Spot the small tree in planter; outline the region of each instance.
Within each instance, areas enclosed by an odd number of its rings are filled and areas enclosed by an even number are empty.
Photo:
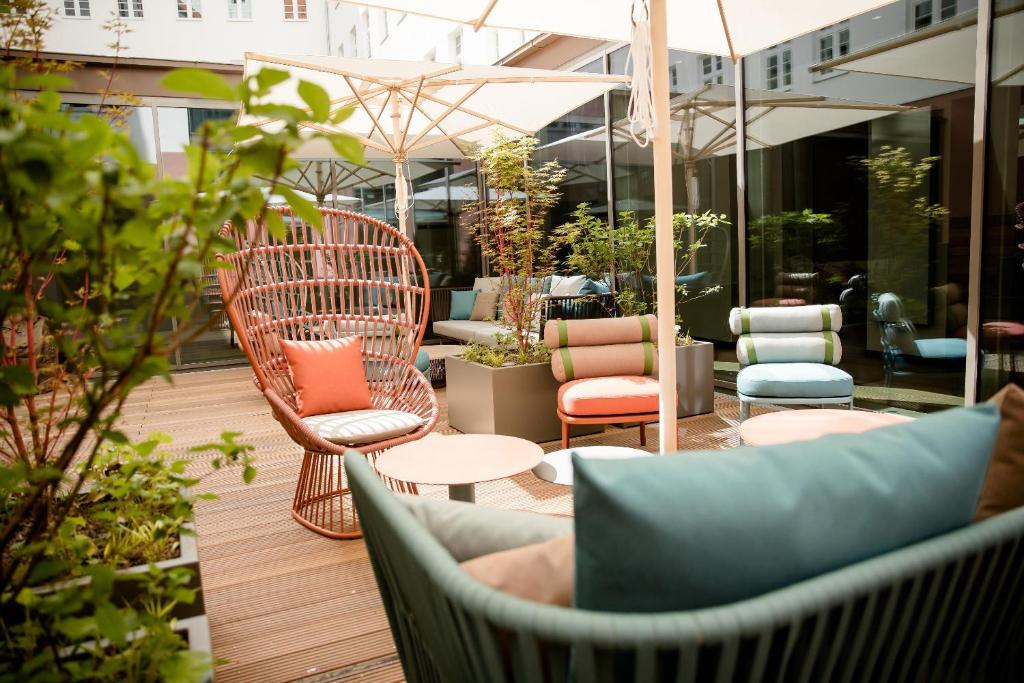
[[[484,255],[502,279],[502,308],[498,317],[509,327],[520,358],[532,363],[541,351],[531,341],[530,334],[541,314],[543,303],[541,297],[543,279],[554,273],[560,240],[545,230],[546,218],[561,195],[559,187],[566,171],[554,160],[537,167],[530,165],[538,141],[531,136],[512,140],[497,132],[491,144],[481,149],[472,158],[479,162],[488,188],[493,197],[490,201],[481,201],[471,216],[473,232]]]
[[[207,330],[208,324],[190,324],[201,299],[203,268],[217,251],[232,248],[219,234],[224,224],[264,218],[282,234],[285,228],[278,213],[268,212],[260,178],[269,178],[272,191],[285,195],[302,218],[315,224],[321,219],[314,207],[277,182],[294,165],[288,155],[301,144],[299,124],[332,119],[328,94],[311,82],[297,85],[306,107],[280,106],[264,101],[271,86],[289,78],[284,71],[264,70],[234,87],[213,73],[191,69],[172,72],[163,83],[168,89],[242,103],[249,112],[281,120],[280,130],[270,133],[224,121],[206,121],[185,151],[189,164],[185,178],[158,178],[152,166],[140,157],[123,127],[123,97],[113,94],[113,73],[97,113],[75,116],[63,108],[58,90],[68,82],[56,73],[67,66],[37,61],[50,14],[42,0],[19,0],[0,24],[7,60],[0,68],[0,604],[3,638],[0,677],[12,680],[201,679],[211,663],[188,653],[171,627],[169,606],[189,599],[186,575],[150,565],[150,571],[125,577],[114,572],[126,562],[155,559],[191,502],[180,491],[184,466],[154,455],[157,441],[134,444],[117,428],[123,406],[135,387],[156,376],[169,377],[171,353]],[[240,462],[246,482],[255,475],[248,448],[228,433],[200,450],[214,451],[213,467]],[[114,598],[116,583],[138,582],[139,604],[126,606]],[[352,139],[332,139],[339,152],[356,162],[361,156]],[[164,321],[178,319],[177,331],[165,332]],[[88,583],[54,584],[85,577]],[[11,49],[31,57],[17,60]]]

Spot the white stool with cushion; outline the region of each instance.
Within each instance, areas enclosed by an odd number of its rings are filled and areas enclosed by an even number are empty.
[[[737,377],[737,393],[740,403],[740,422],[749,417],[752,403],[813,405],[844,404],[853,407],[853,378],[837,367],[842,355],[841,343],[837,333],[842,325],[842,312],[836,304],[785,307],[733,309],[730,315],[730,328],[737,336],[737,356],[742,367]]]

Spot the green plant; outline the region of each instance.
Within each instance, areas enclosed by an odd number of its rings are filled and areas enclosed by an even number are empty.
[[[622,316],[639,315],[656,310],[656,284],[652,259],[655,242],[655,222],[652,217],[641,223],[633,212],[621,212],[614,228],[590,214],[588,204],[579,204],[573,215],[573,219],[559,228],[557,232],[570,251],[566,261],[569,266],[592,277],[591,273],[616,272],[618,287],[616,304]],[[707,246],[707,237],[713,231],[730,224],[725,215],[706,212],[702,214],[677,213],[673,217],[674,249],[676,256],[676,272],[677,280],[686,274],[696,262],[698,252]],[[716,284],[703,287],[698,293],[691,292],[685,282],[676,285],[678,305],[719,292],[722,286]],[[676,314],[676,323],[682,325],[682,315]]]
[[[464,360],[495,368],[516,365],[522,365],[548,362],[550,358],[550,351],[541,341],[531,339],[525,349],[521,348],[515,336],[509,333],[499,333],[495,335],[496,345],[492,347],[475,342],[471,342],[465,346],[462,356]]]
[[[115,464],[104,454],[131,444],[118,425],[124,403],[136,386],[155,377],[171,378],[168,357],[212,325],[192,321],[204,287],[199,277],[216,252],[232,247],[220,234],[224,225],[262,217],[280,235],[286,230],[280,215],[267,211],[263,184],[287,198],[298,216],[317,226],[321,221],[315,207],[278,182],[295,164],[289,155],[304,141],[303,124],[342,120],[349,111],[331,113],[328,93],[310,82],[296,84],[304,106],[280,105],[266,100],[271,87],[290,78],[286,72],[265,69],[233,86],[212,72],[193,69],[174,70],[163,82],[170,90],[236,102],[252,114],[280,121],[273,132],[225,120],[205,122],[185,152],[188,163],[185,177],[160,177],[134,148],[118,112],[127,104],[110,73],[96,113],[80,115],[67,110],[58,91],[69,82],[59,73],[69,65],[39,60],[50,14],[41,0],[19,0],[0,9],[0,40],[9,58],[0,67],[0,494],[0,629],[9,645],[0,661],[0,680],[198,679],[209,663],[167,654],[182,647],[166,618],[168,601],[184,598],[180,573],[154,570],[142,586],[145,611],[111,603],[112,585],[114,570],[128,551],[156,557],[170,527],[180,527],[177,502],[157,515],[154,500],[135,486],[139,481],[160,483],[153,495],[167,495],[164,465]],[[250,448],[229,434],[202,449],[215,452],[214,466],[240,463],[245,481],[255,476]],[[78,573],[93,577],[89,589],[42,595],[36,590],[53,579]],[[358,163],[363,158],[353,138],[329,137],[340,154]],[[88,533],[90,524],[110,527],[104,556]],[[29,609],[32,631],[15,630],[16,616]],[[82,508],[81,494],[105,496]],[[136,452],[156,447],[145,441],[133,447]],[[133,496],[118,499],[115,483]],[[173,317],[179,324],[169,331],[164,323]]]
[[[485,258],[489,259],[492,269],[502,277],[503,309],[500,313],[501,322],[509,328],[521,355],[529,357],[530,333],[540,316],[543,303],[541,296],[543,278],[554,273],[559,242],[557,235],[548,233],[544,228],[547,215],[560,197],[558,186],[566,172],[554,160],[535,168],[530,162],[538,142],[534,137],[524,137],[513,140],[497,133],[491,143],[472,156],[479,163],[493,199],[479,204],[467,215],[471,228]]]
[[[896,292],[901,298],[910,319],[922,319],[927,314],[927,277],[922,276],[922,267],[929,258],[930,234],[933,224],[949,215],[949,211],[939,203],[929,203],[929,183],[932,169],[941,157],[932,156],[915,159],[906,148],[883,145],[875,156],[858,159],[858,164],[867,171],[870,187],[869,218],[871,227],[885,237],[885,256],[871,265],[872,288],[874,292]]]

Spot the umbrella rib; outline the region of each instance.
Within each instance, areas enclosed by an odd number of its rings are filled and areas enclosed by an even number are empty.
[[[498,0],[490,0],[489,2],[480,15],[472,24],[474,32],[478,32],[485,22],[495,6]]]
[[[361,106],[371,119],[374,125],[381,134],[382,138],[387,142],[391,152],[396,152],[388,139],[388,137],[381,127],[377,119],[366,102],[358,91],[354,86],[349,76],[342,76],[346,83],[352,91]],[[373,134],[371,129],[370,135]],[[367,140],[370,137],[366,136]]]
[[[480,113],[474,110],[461,107],[461,111],[476,117],[480,119],[488,121],[495,125],[500,125],[523,135],[532,135],[531,131],[528,131],[521,128],[493,118]],[[447,106],[450,106],[451,103],[436,96],[427,93],[423,93],[422,98]],[[430,117],[424,113],[428,120]]]
[[[380,144],[357,133],[349,131],[344,131],[344,134],[353,137],[363,145],[384,153],[390,153],[391,150],[380,145]],[[310,122],[304,122],[299,124],[299,128],[306,128],[331,135],[338,135],[339,131],[331,129],[323,125]]]
[[[414,148],[417,143],[434,128],[440,129],[440,123],[449,115],[456,110],[468,99],[479,91],[484,85],[480,84],[471,89],[453,103],[448,105],[445,111],[436,117],[432,117],[428,116],[429,125],[419,132],[409,143],[409,148]],[[412,100],[412,106],[418,109],[416,100]],[[417,100],[421,92],[417,91]],[[444,134],[448,137],[447,133]]]
[[[482,123],[463,129],[451,134],[445,133],[445,138],[450,140],[457,146],[456,140],[462,136],[475,131],[483,129],[495,124],[492,122],[487,121]],[[406,153],[411,152],[436,144],[437,140],[430,140],[418,145],[411,144],[408,148]]]
[[[409,110],[405,125],[402,130],[402,139],[400,145],[399,144],[400,149],[406,149],[406,142],[413,115],[416,110],[416,104],[419,99],[423,87],[424,79],[422,76],[419,80],[416,91]]]
[[[719,12],[724,33],[730,53],[731,59],[735,65],[738,61],[738,57],[734,48],[727,18],[726,17],[722,0],[717,0],[717,5]]]
[[[439,123],[435,125],[439,131],[443,134],[445,138],[450,140],[463,156],[465,152],[451,136],[443,129]],[[412,106],[416,109],[415,110],[420,112],[427,120],[431,120],[430,115],[417,103]],[[423,97],[429,99],[433,99],[424,92]],[[447,103],[441,102],[445,104]]]

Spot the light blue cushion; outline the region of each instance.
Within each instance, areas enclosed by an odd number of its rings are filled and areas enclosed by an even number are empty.
[[[999,413],[992,404],[950,410],[910,422],[855,435],[836,435],[791,444],[620,460],[573,459],[576,554],[575,606],[585,609],[630,612],[657,612],[696,609],[742,601],[971,524],[999,426]]]
[[[939,360],[961,360],[966,358],[967,352],[967,344],[965,339],[955,338],[932,338],[928,339],[918,339],[913,342],[919,356],[924,359]]]
[[[605,294],[610,293],[610,289],[604,282],[588,279],[587,279],[579,291],[579,295],[598,294]]]
[[[420,349],[418,352],[414,362],[416,368],[425,374],[428,373],[430,366],[430,357],[426,350]]]
[[[836,367],[819,363],[767,363],[744,367],[737,375],[737,391],[747,396],[777,398],[832,398],[852,395],[854,386],[853,378],[846,372]]]
[[[469,320],[475,302],[477,290],[469,290],[467,291],[455,291],[451,292],[451,297],[450,320]]]

